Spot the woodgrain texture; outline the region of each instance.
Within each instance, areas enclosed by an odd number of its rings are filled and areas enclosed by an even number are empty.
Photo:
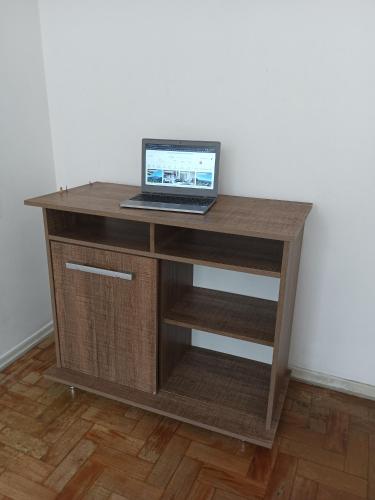
[[[273,419],[271,429],[266,430],[265,423],[270,375],[270,365],[194,347],[187,349],[157,394],[153,395],[91,376],[67,369],[50,368],[45,375],[53,380],[84,389],[99,395],[105,395],[115,400],[170,417],[249,442],[271,448],[279,419]],[[279,415],[284,401],[280,398],[280,406],[277,410]]]
[[[273,200],[220,195],[216,203],[206,215],[198,216],[189,214],[167,213],[146,210],[124,209],[120,208],[119,203],[135,195],[140,191],[140,187],[96,182],[91,184],[27,200],[25,204],[46,208],[98,215],[109,217],[175,226],[179,226],[235,234],[290,241],[297,237],[312,206],[308,203]]]
[[[190,287],[174,305],[165,312],[163,318],[166,323],[184,327],[193,328],[226,336],[272,346],[274,342],[277,302],[197,287]]]
[[[117,248],[117,247],[142,251],[149,251],[149,225],[145,223],[128,220],[124,220],[87,214],[77,213],[55,210],[47,210],[47,220],[48,234],[53,237],[59,237],[73,241],[84,241],[88,243],[101,244]]]
[[[163,322],[162,319],[169,308],[185,294],[186,290],[192,286],[193,282],[193,266],[189,264],[164,261],[160,261],[159,266],[160,275],[159,278],[159,346],[159,383],[161,388],[167,380],[171,372],[191,344],[191,327],[182,327],[174,325],[169,325]]]
[[[76,389],[73,395],[67,387],[46,380],[42,375],[55,361],[49,355],[55,348],[49,340],[40,344],[0,374],[0,436],[7,436],[7,444],[0,445],[0,500],[151,500],[155,499],[182,500],[258,500],[262,499],[305,500],[374,500],[375,430],[373,426],[374,402],[345,395],[291,381],[283,414],[273,450],[247,445],[236,439],[140,410],[135,411],[129,406]],[[337,447],[335,452],[325,449],[326,443],[335,443],[349,420],[347,447]],[[319,413],[320,419],[332,422],[318,431],[310,427]],[[278,446],[279,441],[286,439],[292,444]],[[331,418],[338,411],[342,415]]]
[[[96,183],[27,201],[28,205],[43,206],[50,256],[56,330],[58,334],[57,370],[49,372],[55,379],[105,394],[105,389],[112,391],[108,396],[231,435],[253,443],[271,446],[282,408],[289,378],[287,362],[304,222],[312,204],[222,196],[206,216],[119,209],[119,203],[138,188],[104,183]],[[192,287],[194,263],[281,278],[279,303],[239,295]],[[190,349],[192,328],[259,343],[274,347],[272,368],[238,358]],[[136,278],[130,282],[65,268],[67,262],[117,271],[131,271]],[[148,401],[132,389],[155,393],[160,386],[162,395]],[[334,441],[326,446],[339,446],[338,430]]]
[[[273,355],[270,390],[266,426],[270,428],[272,420],[276,414],[276,408],[280,406],[279,399],[286,392],[284,387],[289,375],[288,365],[290,338],[292,329],[294,308],[298,277],[300,257],[303,237],[303,228],[299,234],[296,240],[292,242],[286,242],[284,246],[280,285],[278,306],[276,323],[275,340]]]
[[[57,337],[57,320],[54,282],[54,279],[52,263],[51,250],[49,238],[49,225],[54,223],[49,223],[48,218],[49,220],[48,210],[43,208],[43,222],[47,257],[48,271],[50,290],[51,304],[53,319],[55,327],[55,333]],[[57,338],[55,343],[56,353],[56,364],[59,368],[61,365],[61,361],[59,345],[58,338]]]
[[[270,366],[263,363],[195,347],[188,350],[173,371],[163,389],[166,392],[189,398],[208,405],[207,411],[220,425],[220,421],[232,420],[235,427],[235,413],[238,413],[238,421],[243,421],[246,416],[250,422],[253,417],[255,422],[259,415],[261,421],[266,412],[269,384],[269,378]],[[248,380],[253,380],[252,384],[248,384]]]
[[[197,264],[221,267],[256,274],[279,277],[281,269],[283,246],[281,241],[221,233],[209,231],[177,228],[171,228],[167,237],[160,237],[156,238],[155,250],[157,255],[166,258],[183,261],[191,261]],[[157,225],[157,234],[161,227]],[[164,229],[161,234],[165,236]]]
[[[52,242],[51,245],[61,361],[61,366],[150,392],[155,392],[157,383],[157,264],[155,260],[137,256],[132,256],[60,243]],[[134,273],[134,279],[130,281],[67,269],[65,265],[70,262],[111,270]]]

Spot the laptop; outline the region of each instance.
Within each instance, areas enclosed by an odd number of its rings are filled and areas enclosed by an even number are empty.
[[[218,175],[220,151],[220,142],[171,140],[149,139],[142,139],[142,188],[141,193],[121,203],[121,207],[128,208],[156,210],[205,214],[216,201],[218,190]]]

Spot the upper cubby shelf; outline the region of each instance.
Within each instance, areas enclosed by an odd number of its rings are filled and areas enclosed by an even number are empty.
[[[283,241],[258,238],[206,231],[167,226],[155,225],[155,251],[158,256],[171,260],[224,268],[251,273],[275,277],[280,277],[283,249]]]
[[[149,251],[149,225],[146,223],[111,218],[79,213],[74,213],[55,210],[47,210],[47,218],[48,230],[50,238],[61,241],[66,241],[84,244],[90,244],[90,246],[104,247],[117,250],[124,249],[132,251],[146,252]]]

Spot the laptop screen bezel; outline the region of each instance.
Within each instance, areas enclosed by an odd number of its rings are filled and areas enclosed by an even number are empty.
[[[178,140],[156,139],[142,138],[142,192],[147,193],[157,193],[187,196],[199,196],[216,198],[218,193],[218,175],[220,155],[220,149],[221,143],[216,141],[198,141]],[[152,144],[169,145],[173,146],[177,145],[181,146],[198,147],[196,148],[205,147],[215,148],[214,184],[213,189],[202,189],[182,187],[159,186],[161,185],[153,186],[146,183],[146,144]]]

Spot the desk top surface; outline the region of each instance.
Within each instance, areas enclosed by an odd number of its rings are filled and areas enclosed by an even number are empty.
[[[26,200],[25,204],[44,208],[91,214],[116,218],[197,229],[249,236],[288,241],[294,240],[299,233],[312,207],[312,203],[286,201],[244,197],[220,195],[217,201],[207,214],[203,215],[120,208],[119,203],[135,195],[140,191],[140,187],[109,183],[96,182],[91,184]]]

